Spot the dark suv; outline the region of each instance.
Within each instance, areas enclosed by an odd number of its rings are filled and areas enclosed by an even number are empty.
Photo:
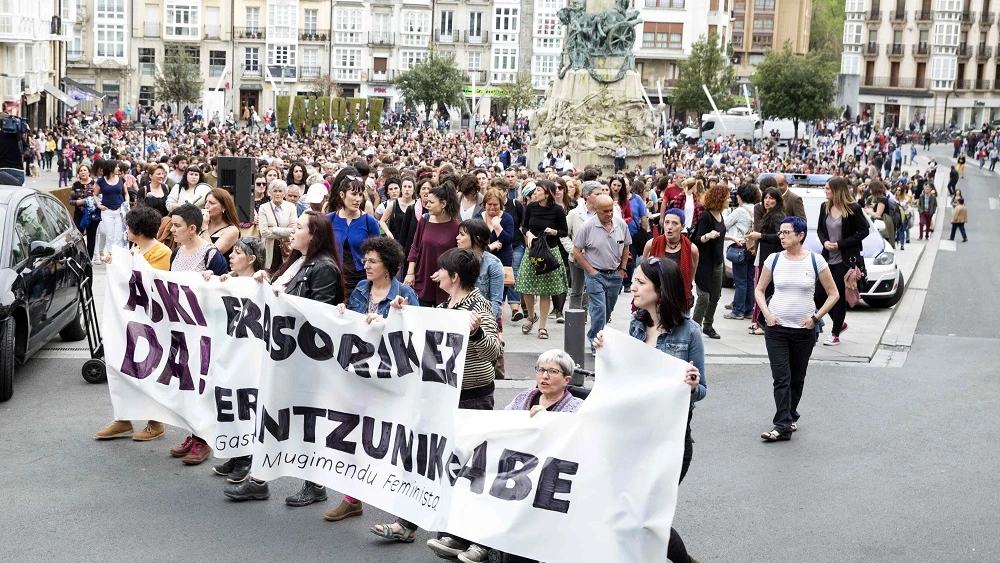
[[[76,341],[86,338],[79,297],[79,279],[67,264],[73,259],[86,272],[90,273],[91,265],[84,240],[64,205],[54,197],[30,188],[0,186],[0,401],[7,401],[12,395],[15,360],[22,364],[58,334],[63,340]]]

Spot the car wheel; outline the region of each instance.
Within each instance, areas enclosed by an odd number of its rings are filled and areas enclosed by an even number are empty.
[[[83,340],[87,337],[86,326],[83,311],[83,307],[82,303],[78,303],[77,308],[77,313],[73,321],[61,330],[59,335],[62,340],[71,342]]]
[[[901,299],[905,290],[904,283],[904,276],[900,271],[896,290],[892,296],[885,298],[865,298],[864,300],[866,304],[873,308],[883,309],[891,307],[897,304]]]
[[[0,402],[6,401],[10,399],[13,393],[13,388],[14,366],[16,322],[12,316],[0,324]]]

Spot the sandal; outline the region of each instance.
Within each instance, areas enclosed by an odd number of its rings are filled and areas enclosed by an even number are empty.
[[[765,332],[762,328],[755,324],[750,327],[748,331],[749,335],[763,335],[766,333]]]
[[[379,524],[370,528],[370,532],[384,539],[406,543],[413,543],[415,540],[415,530],[408,530],[403,527],[403,533],[394,532],[391,524]],[[381,530],[376,528],[381,527]]]
[[[542,339],[544,340],[549,338],[547,329],[541,327],[538,331],[537,337],[538,339]]]
[[[772,430],[761,434],[761,438],[766,442],[787,441],[791,439],[791,435],[782,435],[778,430],[774,429]]]
[[[538,320],[537,313],[531,317],[528,317],[523,324],[521,328],[522,334],[529,334],[532,330],[534,325]]]

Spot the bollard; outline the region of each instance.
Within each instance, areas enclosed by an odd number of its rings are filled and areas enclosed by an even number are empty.
[[[586,355],[589,351],[589,344],[586,340],[586,324],[587,312],[582,309],[566,309],[564,313],[565,322],[564,349],[573,359],[575,363],[583,368],[585,364]],[[570,384],[581,386],[585,383],[583,375],[574,374]]]

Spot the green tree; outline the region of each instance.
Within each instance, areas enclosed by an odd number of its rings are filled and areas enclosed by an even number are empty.
[[[415,109],[420,105],[424,106],[425,119],[429,119],[431,110],[435,105],[439,108],[462,106],[464,102],[463,90],[466,76],[458,67],[452,54],[440,55],[432,50],[427,59],[415,65],[409,70],[397,76],[394,82],[408,107]]]
[[[712,107],[701,86],[706,85],[720,111],[732,107],[731,90],[734,83],[734,70],[727,55],[721,47],[716,33],[702,38],[692,44],[691,55],[679,63],[678,78],[670,98],[671,106],[678,112],[695,112],[700,120],[701,114],[712,112]]]
[[[185,102],[193,102],[200,99],[203,83],[200,70],[188,53],[181,48],[167,56],[160,70],[154,77],[154,90],[156,98],[170,102],[177,110]]]
[[[810,34],[809,51],[818,53],[824,61],[839,64],[842,54],[846,5],[844,0],[813,0],[810,28]]]
[[[318,96],[330,98],[342,96],[342,89],[338,82],[332,78],[329,74],[324,74],[315,79],[312,86],[313,91],[316,92]]]
[[[508,92],[500,98],[509,112],[508,119],[516,119],[521,110],[535,107],[538,100],[538,96],[532,82],[531,76],[526,72],[518,73],[514,82],[504,84],[500,87],[504,89]]]
[[[824,60],[822,54],[814,52],[804,55],[794,54],[790,42],[786,42],[781,51],[769,50],[762,61],[758,64],[752,82],[757,89],[761,115],[766,119],[792,119],[797,139],[800,121],[811,121],[837,115],[834,103],[837,89],[836,80],[837,69],[836,64]]]

